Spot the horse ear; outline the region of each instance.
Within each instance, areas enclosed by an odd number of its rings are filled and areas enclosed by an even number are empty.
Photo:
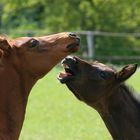
[[[11,47],[9,43],[5,37],[0,37],[0,49],[4,51],[9,51],[7,50],[11,49]]]
[[[137,68],[137,64],[130,64],[126,66],[122,68],[123,69],[118,72],[116,72],[116,80],[119,82],[123,82],[129,78],[132,74],[134,74]]]

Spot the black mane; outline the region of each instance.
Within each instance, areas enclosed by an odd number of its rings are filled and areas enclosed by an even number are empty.
[[[133,88],[128,86],[129,85],[123,84],[121,85],[120,86],[121,89],[125,90],[125,91],[129,96],[132,100],[136,106],[138,108],[139,108],[140,111],[140,95],[139,94],[135,92]]]

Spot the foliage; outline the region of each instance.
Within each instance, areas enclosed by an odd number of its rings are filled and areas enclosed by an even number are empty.
[[[140,10],[139,8],[140,4],[139,0],[132,1],[134,0],[127,0],[127,2],[122,0],[83,0],[85,1],[75,0],[68,1],[62,0],[29,0],[31,1],[26,0],[22,1],[23,0],[9,0],[5,1],[1,0],[1,5],[3,12],[1,13],[2,17],[2,27],[6,28],[18,28],[16,27],[22,28],[26,30],[35,28],[40,29],[48,28],[49,32],[67,30],[97,30],[115,32],[113,31],[120,32],[139,32],[139,28],[140,20],[139,16]]]

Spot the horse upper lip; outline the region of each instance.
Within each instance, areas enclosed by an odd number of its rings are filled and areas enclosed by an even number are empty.
[[[78,37],[76,37],[76,41],[80,46],[80,38]]]
[[[76,73],[75,70],[74,66],[75,68],[75,64],[77,60],[73,57],[69,56],[67,57],[63,60],[62,60],[61,64],[62,64],[66,72],[68,72],[72,74],[73,75],[77,74]]]
[[[71,65],[69,63],[73,62],[74,63],[77,61],[75,57],[69,56],[68,56],[62,60],[61,63],[62,64]]]

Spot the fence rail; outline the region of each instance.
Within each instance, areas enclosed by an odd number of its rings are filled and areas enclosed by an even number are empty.
[[[87,54],[88,52],[87,57],[89,59],[94,59],[94,58],[111,61],[114,60],[140,60],[140,56],[121,56],[119,55],[113,56],[114,55],[110,56],[97,56],[96,53],[96,44],[95,37],[101,36],[102,37],[117,37],[115,38],[120,37],[118,38],[122,37],[121,38],[133,37],[137,38],[140,37],[140,33],[124,33],[112,32],[108,32],[92,31],[79,31],[75,32],[78,33],[80,35],[86,35],[87,41],[87,47],[88,49]]]
[[[101,56],[96,53],[96,37],[105,37],[122,38],[127,38],[129,37],[140,38],[140,33],[126,33],[110,32],[93,31],[75,31],[78,35],[82,37],[84,36],[86,44],[85,45],[81,44],[82,47],[83,45],[84,51],[82,52],[82,56],[88,59],[93,59],[97,58],[98,59],[111,61],[114,60],[140,60],[140,56],[133,56],[135,55],[129,56],[122,56],[118,54],[117,55],[107,56]],[[29,36],[42,35],[46,35],[46,33],[46,31],[38,30],[30,31],[26,31],[18,30],[13,32],[15,33],[22,36]],[[11,33],[8,31],[4,31],[0,30],[0,33],[3,34],[3,33],[6,34],[10,35]],[[47,34],[51,34],[49,33],[47,33]],[[140,47],[138,48],[139,50],[140,48]]]

